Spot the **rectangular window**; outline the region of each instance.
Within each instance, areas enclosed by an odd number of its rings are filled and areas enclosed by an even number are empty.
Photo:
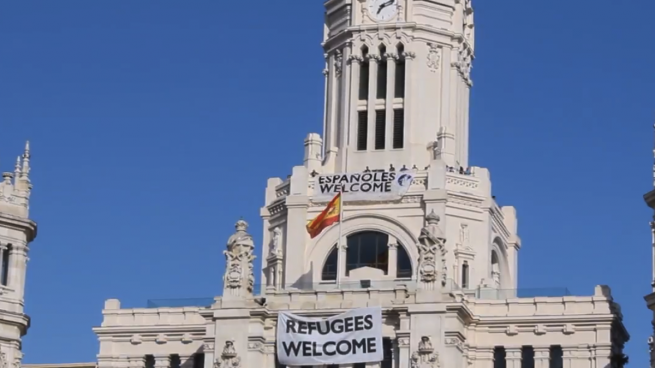
[[[393,355],[393,346],[392,342],[390,338],[383,338],[383,360],[381,363],[380,368],[391,368],[393,367],[393,363],[392,359]]]
[[[145,368],[154,368],[155,366],[155,359],[153,355],[146,355],[145,358]]]
[[[375,150],[381,150],[385,149],[386,131],[386,110],[376,110],[375,123]]]
[[[368,120],[368,111],[359,111],[358,114],[357,140],[357,150],[361,151],[365,151],[367,148]]]
[[[402,149],[404,146],[404,109],[395,109],[393,116],[393,149]]]
[[[366,363],[355,363],[353,366],[353,368],[366,368]]]
[[[368,100],[369,82],[369,66],[368,62],[363,62],[360,67],[359,90],[359,100]]]
[[[549,368],[563,368],[563,352],[561,346],[557,345],[552,345],[550,348],[550,357]]]
[[[502,346],[498,346],[494,348],[494,363],[493,367],[496,368],[506,368],[506,352],[504,347]]]
[[[193,368],[204,368],[205,358],[205,354],[203,353],[197,353],[193,355]]]
[[[378,67],[377,84],[376,99],[386,99],[387,89],[387,62],[388,61],[384,60],[379,62]]]
[[[8,280],[9,266],[10,262],[9,261],[11,245],[10,243],[7,247],[2,250],[2,262],[0,266],[0,283],[5,286],[8,286]]]
[[[395,77],[395,81],[394,98],[404,98],[405,92],[405,60],[400,60],[396,64]]]
[[[177,354],[172,354],[169,356],[170,362],[170,368],[180,368],[181,366],[181,359],[179,355]]]
[[[521,356],[522,354],[521,361],[521,368],[534,368],[534,350],[532,346],[523,346],[521,349]]]

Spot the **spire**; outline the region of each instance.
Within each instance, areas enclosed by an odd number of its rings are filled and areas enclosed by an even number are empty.
[[[25,179],[25,180],[29,181],[30,163],[30,145],[28,140],[26,143],[24,152],[22,156],[23,162],[22,170],[22,174],[21,178]]]
[[[20,177],[21,173],[21,155],[17,156],[14,171],[14,184],[17,182]]]

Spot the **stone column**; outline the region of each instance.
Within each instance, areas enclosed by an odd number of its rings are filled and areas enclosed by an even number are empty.
[[[398,51],[394,49],[382,56],[387,59],[387,90],[385,102],[386,116],[385,118],[386,122],[385,149],[393,149],[393,134],[394,130],[393,123],[393,119],[394,113],[393,104],[395,93],[396,60],[398,59],[398,55],[394,52]]]
[[[414,78],[413,65],[413,60],[416,56],[414,52],[406,51],[400,56],[403,57],[405,61],[405,87],[403,100],[405,132],[405,148],[409,148],[410,142],[419,141],[423,140],[412,136],[413,132],[416,130],[414,125],[416,120],[413,120],[412,115],[414,113],[414,109],[411,105],[413,92],[412,89],[412,78]]]
[[[155,363],[155,368],[170,368],[171,366],[170,355],[166,354],[156,354],[154,355]]]
[[[495,359],[494,352],[494,347],[486,347],[484,348],[476,348],[475,350],[476,352],[474,356],[474,368],[493,368]],[[464,358],[464,367],[466,367],[467,358]],[[509,368],[509,366],[506,367]]]
[[[398,368],[410,368],[410,358],[411,354],[410,349],[410,336],[408,335],[405,337],[398,337],[397,341],[398,351],[398,358],[396,361],[397,365],[395,366]]]
[[[550,346],[533,346],[534,354],[534,368],[549,368],[550,364]]]
[[[23,299],[24,289],[24,283],[26,271],[26,267],[28,259],[27,254],[27,248],[25,245],[17,244],[12,244],[9,254],[9,263],[8,261],[9,268],[7,285],[14,290],[15,294],[18,299]]]
[[[573,360],[574,360],[575,355],[574,350],[577,348],[570,346],[562,346],[563,358],[563,368],[574,368]]]
[[[521,368],[522,352],[520,347],[505,347],[506,355],[506,368]]]
[[[376,49],[369,50],[368,61],[369,59],[369,80],[368,101],[367,105],[368,111],[368,121],[367,144],[367,150],[374,150],[375,144],[375,127],[377,84],[378,64],[380,60],[380,56],[375,53],[380,51]]]
[[[341,244],[337,244],[337,281],[340,286],[343,279],[346,275],[346,266],[347,246],[345,236]]]
[[[179,354],[180,364],[180,368],[193,368],[194,366],[194,355],[185,355]]]
[[[611,354],[612,356],[611,346],[597,346],[592,352],[592,368],[603,368],[611,366]]]
[[[213,368],[214,363],[215,359],[215,351],[214,342],[212,341],[205,341],[204,346],[203,344],[204,362],[204,367],[207,368]]]
[[[388,270],[387,274],[389,277],[396,278],[397,276],[397,259],[398,241],[394,237],[390,236],[388,238]]]

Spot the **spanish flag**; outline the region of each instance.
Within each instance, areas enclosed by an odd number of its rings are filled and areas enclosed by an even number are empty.
[[[306,227],[309,234],[312,239],[319,235],[324,229],[340,221],[341,205],[341,193],[339,193],[331,200],[323,211],[315,218],[308,223]]]

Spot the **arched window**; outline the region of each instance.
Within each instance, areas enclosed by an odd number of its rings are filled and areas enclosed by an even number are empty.
[[[389,236],[384,233],[373,231],[366,231],[352,234],[347,237],[346,264],[345,276],[349,276],[351,270],[363,267],[370,267],[379,269],[383,271],[386,276],[388,274],[389,252]],[[399,243],[396,249],[396,278],[412,278],[412,264],[407,250]],[[322,268],[321,277],[322,281],[333,281],[337,279],[338,257],[338,253],[336,245],[330,251]]]
[[[469,266],[467,261],[464,261],[462,265],[461,273],[461,284],[463,289],[467,289],[469,286]]]
[[[399,244],[397,248],[397,278],[412,278],[412,270],[411,261],[409,256],[406,250],[403,246]]]
[[[334,246],[330,252],[326,260],[322,270],[322,281],[333,281],[337,279],[338,254],[336,245]]]
[[[2,285],[7,286],[8,284],[9,268],[10,262],[9,257],[10,259],[10,253],[12,246],[13,245],[9,244],[2,250],[2,262],[0,266],[0,282]]]
[[[500,271],[499,258],[497,252],[494,250],[492,250],[491,257],[491,278],[492,278],[494,282],[496,287],[499,287],[501,284],[501,275]]]

